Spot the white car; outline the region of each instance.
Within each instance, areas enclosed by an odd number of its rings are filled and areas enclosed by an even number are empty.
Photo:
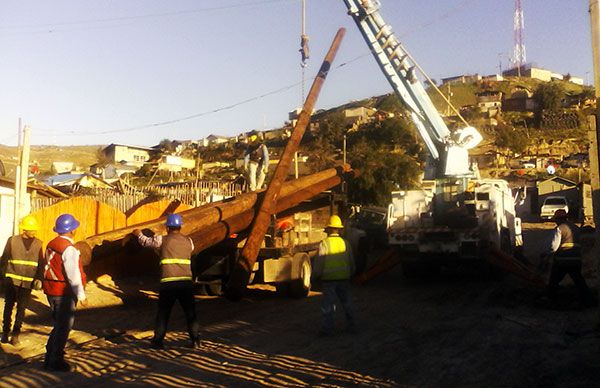
[[[569,212],[568,200],[563,196],[550,196],[545,199],[541,208],[541,217],[543,220],[547,220],[551,219],[556,211],[557,210],[562,209],[566,211],[564,212]]]

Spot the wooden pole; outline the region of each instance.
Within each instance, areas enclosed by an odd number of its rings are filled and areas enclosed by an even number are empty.
[[[241,252],[240,257],[233,270],[224,294],[231,300],[240,300],[246,288],[250,275],[272,215],[283,183],[287,177],[294,154],[297,150],[309,121],[320,91],[345,33],[345,29],[341,28],[337,33],[316,78],[312,85],[297,123],[289,139],[278,163],[273,177],[264,195],[249,235]]]

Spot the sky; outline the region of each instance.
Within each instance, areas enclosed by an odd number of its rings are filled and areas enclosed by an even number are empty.
[[[288,118],[288,112],[299,107],[338,29],[344,26],[346,34],[317,102],[316,109],[327,109],[352,101],[393,92],[377,66],[342,0],[306,0],[306,32],[310,37],[310,58],[304,72],[304,89],[299,50],[301,26],[301,0],[86,0],[0,0],[0,144],[17,145],[19,119],[31,128],[31,143],[35,145],[104,145],[114,143],[151,147],[163,140],[197,140],[212,134],[231,136],[254,129],[261,130],[281,127]],[[381,14],[407,49],[431,78],[436,79],[462,74],[492,74],[509,67],[513,49],[513,0],[381,0]],[[556,72],[578,76],[591,83],[593,78],[588,0],[523,0],[527,61]]]

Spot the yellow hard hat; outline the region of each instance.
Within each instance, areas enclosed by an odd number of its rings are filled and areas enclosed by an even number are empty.
[[[339,229],[343,228],[343,225],[341,220],[339,216],[335,215],[332,215],[329,220],[329,224],[326,226],[329,228],[335,228]]]
[[[33,231],[38,231],[39,229],[39,225],[36,219],[36,218],[31,215],[26,215],[21,221],[19,225],[20,230]]]

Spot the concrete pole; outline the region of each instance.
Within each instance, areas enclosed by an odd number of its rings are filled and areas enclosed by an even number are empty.
[[[21,159],[20,163],[21,167],[20,187],[20,200],[19,198],[20,205],[19,214],[20,212],[20,217],[24,217],[28,211],[26,204],[27,192],[27,186],[29,170],[30,148],[30,127],[26,125],[23,130],[23,142],[21,154]]]
[[[19,224],[21,215],[20,214],[21,205],[20,200],[21,196],[20,195],[21,186],[20,182],[21,174],[21,168],[20,164],[21,156],[21,140],[22,122],[20,117],[18,123],[18,133],[17,156],[17,162],[15,177],[14,200],[14,211],[13,230],[13,234],[16,235],[19,233]]]
[[[593,209],[595,228],[595,253],[600,249],[600,170],[598,146],[598,141],[600,138],[598,135],[598,118],[600,118],[600,107],[597,101],[596,106],[596,115],[590,119],[591,124],[589,133],[591,142],[590,147],[591,180]],[[589,5],[590,20],[591,24],[593,66],[594,68],[594,76],[595,96],[598,102],[600,99],[600,7],[599,0],[590,0]],[[597,277],[600,277],[600,255],[596,254]],[[595,327],[600,330],[600,308],[598,311],[598,320]]]

